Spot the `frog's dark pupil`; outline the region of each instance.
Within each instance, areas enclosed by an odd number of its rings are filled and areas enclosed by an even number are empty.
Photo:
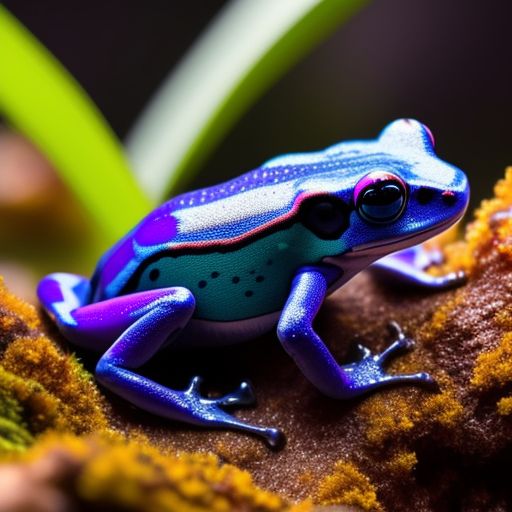
[[[155,268],[151,270],[149,274],[149,278],[151,281],[155,281],[159,278],[160,274],[160,271],[157,269]]]
[[[401,197],[401,190],[397,185],[393,184],[388,184],[381,187],[371,188],[364,193],[362,200],[363,204],[375,206],[383,206],[388,205],[392,203]]]
[[[403,209],[405,198],[405,192],[401,186],[392,182],[387,182],[380,184],[375,184],[364,191],[358,206],[359,210],[366,219],[371,221],[384,222],[394,220],[399,216]]]

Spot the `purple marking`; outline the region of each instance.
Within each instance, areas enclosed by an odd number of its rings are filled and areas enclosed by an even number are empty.
[[[41,280],[38,286],[37,293],[39,299],[43,305],[49,305],[63,301],[64,297],[62,292],[60,283],[58,282],[53,274],[47,276]]]
[[[160,208],[151,215],[147,217],[136,231],[135,234],[135,239],[136,243],[142,246],[146,246],[161,245],[173,240],[177,233],[177,228],[178,220],[169,212],[162,214]]]

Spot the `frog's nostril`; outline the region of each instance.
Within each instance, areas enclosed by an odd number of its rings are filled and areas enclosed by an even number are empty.
[[[455,192],[454,192],[450,190],[446,190],[441,194],[443,202],[448,206],[452,206],[456,203],[457,199]]]
[[[429,187],[420,187],[417,193],[417,199],[420,204],[426,204],[430,202],[434,197],[435,193],[434,189],[433,189]]]

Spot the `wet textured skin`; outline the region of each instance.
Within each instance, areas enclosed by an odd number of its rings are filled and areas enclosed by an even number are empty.
[[[220,398],[207,398],[200,395],[201,378],[194,377],[187,391],[174,391],[138,374],[135,370],[154,356],[165,345],[196,345],[234,343],[253,338],[274,327],[283,346],[307,378],[324,394],[337,398],[352,398],[381,386],[396,383],[435,384],[428,374],[387,375],[383,367],[386,360],[413,343],[395,326],[397,340],[381,355],[373,356],[362,346],[357,362],[339,366],[311,325],[326,296],[372,263],[382,273],[402,282],[439,289],[459,284],[463,276],[456,274],[433,278],[423,270],[439,257],[414,246],[449,227],[461,217],[467,205],[469,192],[465,173],[435,157],[431,132],[416,120],[398,120],[388,126],[376,140],[340,143],[319,152],[286,155],[271,160],[259,168],[224,184],[180,195],[156,209],[101,258],[92,280],[69,274],[51,274],[42,280],[37,291],[42,304],[64,335],[73,343],[104,353],[96,366],[96,376],[103,385],[141,408],[164,417],[207,427],[238,429],[264,437],[271,447],[279,445],[283,439],[280,430],[248,424],[227,413],[225,408],[253,403],[254,397],[250,385],[244,381],[236,391]]]

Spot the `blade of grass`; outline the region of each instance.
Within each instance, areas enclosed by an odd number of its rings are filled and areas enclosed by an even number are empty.
[[[126,160],[121,145],[101,114],[79,85],[60,64],[4,7],[0,6],[0,112],[18,129],[34,142],[52,163],[64,181],[83,205],[97,227],[100,245],[107,246],[114,242],[138,221],[151,207],[150,201],[138,186]]]
[[[364,0],[239,0],[228,3],[178,67],[163,84],[137,122],[127,140],[127,151],[140,183],[151,197],[160,200],[186,183],[226,132],[258,96],[306,52],[329,34],[346,18],[364,4]]]

